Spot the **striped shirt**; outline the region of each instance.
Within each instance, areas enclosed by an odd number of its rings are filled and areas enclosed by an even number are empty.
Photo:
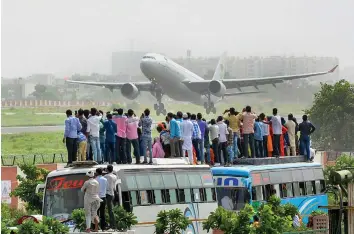
[[[201,139],[201,132],[198,124],[196,120],[192,120],[193,128],[193,132],[192,139]]]

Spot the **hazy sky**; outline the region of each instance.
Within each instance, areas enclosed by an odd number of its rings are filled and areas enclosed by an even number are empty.
[[[229,55],[241,56],[258,55],[300,55],[335,56],[339,57],[341,66],[354,66],[354,0],[334,0],[261,0],[257,1],[249,0],[172,0],[42,0],[2,0],[2,21],[1,25],[2,41],[2,77],[27,76],[34,73],[46,72],[61,75],[70,75],[75,72],[82,73],[96,72],[109,74],[111,70],[111,52],[130,49],[163,53],[171,57],[184,56],[187,49],[192,49],[192,56],[202,56],[219,55],[226,50]]]

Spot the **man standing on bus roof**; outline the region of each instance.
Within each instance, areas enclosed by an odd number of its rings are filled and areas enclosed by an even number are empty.
[[[310,135],[315,131],[315,127],[314,126],[308,119],[307,115],[303,115],[302,120],[303,118],[303,122],[299,124],[300,138],[300,145],[301,155],[304,155],[305,150],[306,152],[308,162],[309,161],[311,160],[310,145]]]
[[[65,128],[63,140],[63,143],[66,143],[66,146],[68,154],[68,164],[70,164],[74,161],[76,161],[77,153],[77,143],[78,131],[80,131],[82,127],[82,126],[78,118],[72,116],[72,111],[67,109],[66,114],[67,118],[65,121]]]
[[[273,131],[273,155],[277,157],[281,156],[280,155],[280,138],[282,134],[282,127],[281,118],[278,114],[278,112],[277,108],[273,108],[273,115],[271,118],[272,127]]]
[[[140,126],[142,127],[142,133],[141,137],[142,141],[143,149],[144,160],[143,163],[148,163],[147,160],[147,148],[148,148],[150,153],[150,157],[149,164],[152,164],[152,138],[151,127],[153,122],[151,117],[150,116],[150,111],[149,109],[145,109],[140,118],[139,125]]]
[[[100,225],[102,230],[105,230],[106,228],[105,212],[106,200],[107,183],[107,179],[106,178],[102,176],[103,170],[102,172],[102,168],[97,168],[96,171],[97,176],[96,179],[98,181],[99,185],[99,197],[101,200],[99,209]]]
[[[106,196],[106,200],[110,221],[111,228],[115,228],[115,221],[113,211],[113,202],[114,196],[116,189],[117,177],[113,172],[113,167],[112,165],[108,165],[107,168],[108,174],[104,176],[107,180]]]
[[[86,232],[90,232],[91,223],[92,221],[95,225],[95,232],[98,232],[98,227],[99,219],[97,215],[97,212],[100,206],[100,202],[101,200],[99,197],[99,185],[98,181],[94,179],[95,175],[93,171],[89,171],[85,174],[90,178],[82,185],[81,191],[85,193],[84,198],[84,207],[86,222]]]

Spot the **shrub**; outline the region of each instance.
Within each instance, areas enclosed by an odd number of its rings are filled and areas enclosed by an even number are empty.
[[[130,228],[138,223],[137,221],[137,217],[132,213],[131,212],[127,212],[122,206],[116,206],[113,208],[113,212],[115,219],[116,223],[115,226],[118,231],[125,231],[130,230]]]
[[[10,232],[10,231],[7,227],[6,223],[2,221],[1,224],[1,234],[9,234]]]
[[[27,220],[26,220],[20,225],[19,225],[17,234],[41,234],[41,229],[43,229],[40,224],[35,222],[31,219]]]
[[[182,234],[182,232],[186,230],[188,226],[192,223],[191,222],[188,218],[184,216],[180,209],[176,208],[178,209],[174,209],[167,211],[163,210],[158,213],[158,219],[156,220],[155,229],[156,229],[155,233],[158,234],[163,234],[167,233],[172,234]]]
[[[69,232],[69,228],[57,220],[49,217],[44,217],[42,224],[42,233],[45,234],[65,234]]]
[[[1,216],[2,222],[3,222],[8,226],[13,226],[17,225],[17,223],[18,219],[26,215],[30,215],[32,213],[30,212],[25,212],[24,210],[12,208],[7,204],[6,203],[2,203],[1,206]]]
[[[72,214],[71,215],[71,219],[74,221],[75,225],[75,229],[73,230],[85,231],[86,229],[86,224],[85,213],[84,209],[80,208],[81,209],[77,209],[73,210]]]

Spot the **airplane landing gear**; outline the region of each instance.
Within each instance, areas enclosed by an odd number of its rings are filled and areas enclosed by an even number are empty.
[[[210,99],[210,94],[207,95],[208,99],[208,100],[209,101],[204,103],[204,107],[206,110],[206,114],[210,114],[211,113],[216,114],[216,109],[213,102]]]
[[[167,113],[166,108],[165,110],[164,104],[160,101],[162,101],[162,98],[163,94],[161,89],[157,89],[154,96],[156,97],[158,103],[154,104],[154,110],[156,111],[156,115],[159,116],[161,114],[166,115]]]
[[[154,104],[154,110],[156,111],[156,115],[159,116],[161,114],[166,115],[167,113],[166,109],[164,107],[164,103],[158,102],[160,103]]]

